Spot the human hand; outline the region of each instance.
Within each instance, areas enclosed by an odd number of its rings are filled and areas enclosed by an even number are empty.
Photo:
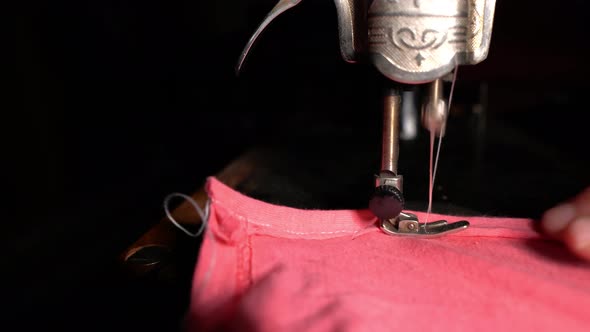
[[[568,248],[575,254],[584,259],[590,261],[590,187],[588,187],[574,198],[551,209],[545,212],[541,221],[541,227],[547,234],[565,243]]]

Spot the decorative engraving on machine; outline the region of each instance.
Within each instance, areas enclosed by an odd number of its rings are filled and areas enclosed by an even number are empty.
[[[446,68],[454,64],[454,60],[459,63],[469,63],[472,59],[467,55],[482,47],[481,43],[483,23],[482,13],[487,0],[374,0],[368,12],[368,36],[370,53],[380,56],[393,66],[392,72],[400,72],[402,76],[406,74],[435,72]],[[456,58],[459,53],[463,53],[462,57]]]

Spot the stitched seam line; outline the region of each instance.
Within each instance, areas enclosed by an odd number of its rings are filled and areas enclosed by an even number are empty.
[[[309,232],[299,232],[282,229],[277,229],[274,225],[270,224],[244,216],[225,206],[221,201],[211,197],[211,201],[218,207],[220,207],[233,217],[251,224],[272,229],[279,233],[283,233],[295,235],[327,235],[331,234],[354,235],[358,230],[355,231],[349,230],[321,231]],[[548,240],[537,234],[521,236],[494,235],[476,234],[470,235],[449,234],[448,237],[474,237],[497,238],[524,239],[523,238],[531,239]],[[501,228],[486,227],[482,227],[482,229],[499,229]],[[263,234],[265,235],[272,236],[271,234]]]
[[[348,234],[354,234],[354,231],[346,230],[325,231],[307,232],[299,232],[287,230],[279,230],[274,227],[274,225],[262,222],[239,214],[223,205],[220,201],[216,199],[211,200],[218,206],[224,209],[227,213],[236,218],[255,225],[264,227],[268,228],[272,228],[279,232],[297,235],[312,235],[333,234],[337,234],[341,233]]]
[[[248,287],[252,285],[253,283],[253,273],[252,268],[253,262],[253,258],[252,241],[251,243],[252,237],[249,235],[247,235],[247,244],[248,248],[247,257],[248,261],[247,264],[248,272],[247,277],[248,277],[247,281],[247,285]]]

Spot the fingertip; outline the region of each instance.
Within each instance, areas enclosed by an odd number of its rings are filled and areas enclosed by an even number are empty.
[[[564,203],[546,211],[542,218],[541,222],[541,226],[546,233],[550,235],[556,236],[565,229],[571,221],[575,218],[576,214],[576,208],[573,204],[569,203]]]
[[[574,198],[573,203],[576,207],[578,212],[578,214],[586,215],[590,215],[590,187],[588,187]]]
[[[582,258],[590,261],[590,216],[586,216],[577,218],[568,225],[566,230],[564,234],[564,240],[569,248],[573,252]]]

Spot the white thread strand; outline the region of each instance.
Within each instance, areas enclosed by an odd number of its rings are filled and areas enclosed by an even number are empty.
[[[210,200],[205,206],[204,211],[193,198],[187,195],[180,193],[172,193],[166,197],[163,204],[166,216],[173,224],[187,235],[195,238],[200,236],[205,231],[211,242],[212,250],[209,266],[205,272],[202,283],[199,287],[200,289],[204,289],[208,283],[209,279],[210,279],[217,260],[217,247],[215,244],[215,238],[211,230],[207,227],[210,210]],[[176,197],[181,197],[191,204],[199,215],[201,219],[201,225],[196,233],[192,233],[177,222],[170,212],[168,207],[171,199]]]
[[[447,112],[447,120],[450,115],[450,111],[456,82],[458,70],[458,66],[456,66],[454,72],[453,78],[449,95],[449,100]],[[442,140],[442,136],[439,140],[438,144],[433,173],[433,185],[434,185],[436,177],[438,163],[441,146]],[[444,130],[446,130],[446,125],[445,123]]]
[[[205,210],[201,209],[201,208],[193,198],[187,195],[180,193],[172,193],[167,196],[164,201],[164,208],[167,218],[178,228],[186,234],[192,237],[196,237],[200,236],[205,229],[209,212],[209,204],[205,204]],[[184,227],[177,222],[173,217],[168,207],[171,199],[176,197],[180,197],[184,199],[190,203],[195,209],[199,215],[201,219],[201,225],[196,233],[192,233]]]
[[[446,129],[446,122],[450,116],[450,112],[457,76],[458,70],[458,66],[455,66],[451,87],[449,95],[449,101],[447,107],[447,115],[445,119],[445,124],[443,127],[442,135],[438,139],[437,150],[435,159],[434,168],[431,174],[431,181],[429,193],[429,201],[425,223],[428,224],[431,212],[432,212],[432,199],[433,193],[435,186],[435,182],[437,171],[438,164],[442,142]],[[432,157],[429,165],[432,167]],[[432,156],[432,142],[431,144],[431,158]]]

